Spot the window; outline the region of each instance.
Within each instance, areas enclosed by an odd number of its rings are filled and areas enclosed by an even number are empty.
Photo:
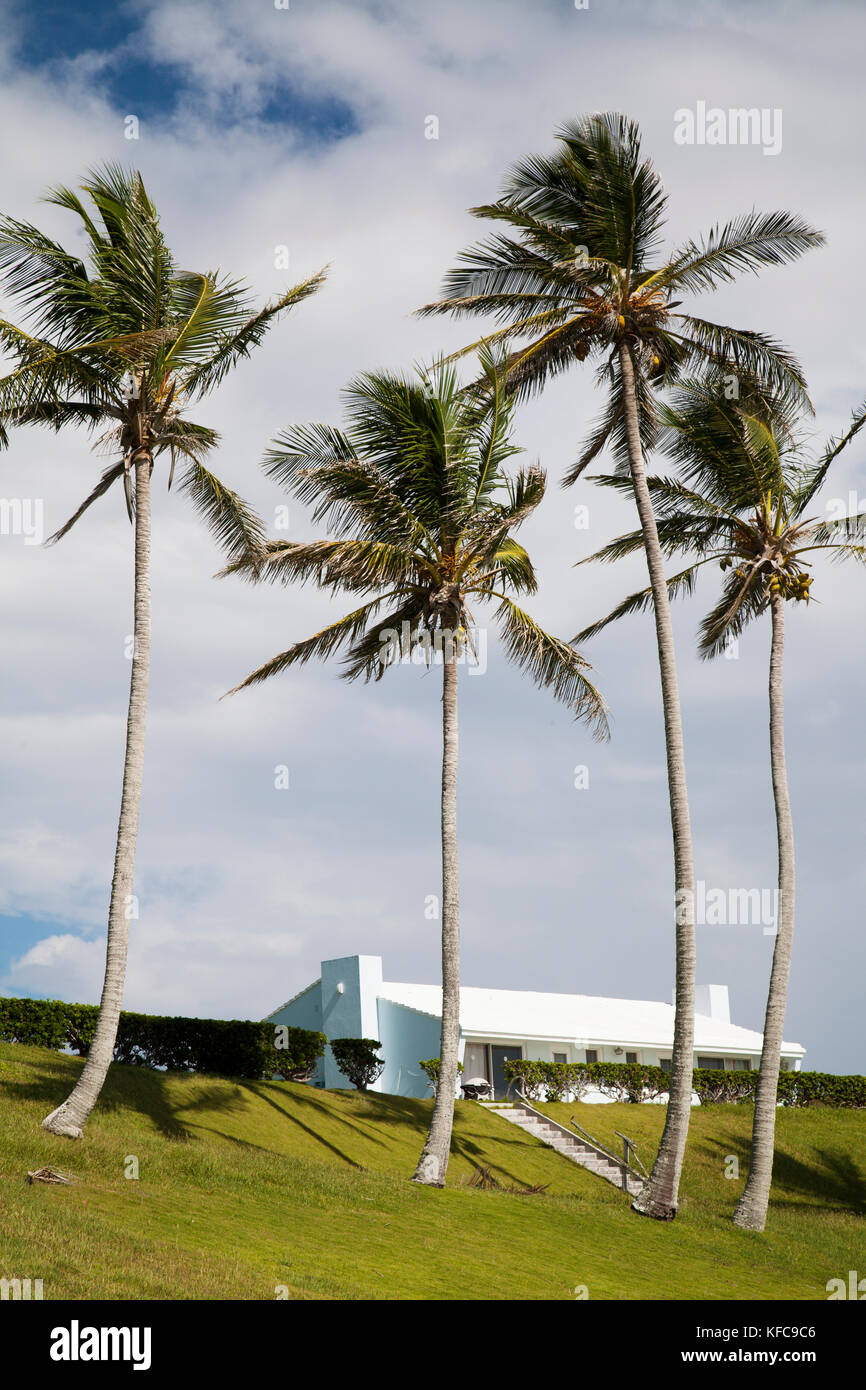
[[[586,1064],[598,1063],[598,1051],[595,1049],[586,1049]]]
[[[659,1059],[659,1066],[667,1073],[671,1073],[672,1069],[672,1059],[663,1057]]]
[[[487,1045],[482,1043],[466,1043],[464,1058],[464,1079],[468,1081],[475,1079],[490,1080],[490,1074]]]
[[[735,1071],[748,1071],[752,1069],[752,1062],[750,1058],[738,1058],[733,1059],[732,1068]]]
[[[724,1070],[724,1059],[720,1057],[702,1056],[699,1055],[697,1059],[698,1069],[720,1070]]]
[[[567,1063],[567,1054],[563,1052],[554,1052],[552,1055],[552,1062],[562,1064]]]
[[[626,1051],[626,1064],[636,1064],[638,1061],[638,1055],[636,1051]]]

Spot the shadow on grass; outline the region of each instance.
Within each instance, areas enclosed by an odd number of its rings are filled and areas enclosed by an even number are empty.
[[[842,1150],[815,1149],[816,1163],[806,1162],[776,1145],[770,1201],[788,1207],[850,1211],[858,1215],[866,1213],[866,1171]],[[722,1141],[706,1139],[703,1143],[707,1149],[717,1151],[722,1163],[729,1153],[739,1158],[741,1178],[745,1179],[749,1170],[750,1144],[740,1139]],[[792,1193],[812,1200],[800,1202],[792,1199]]]
[[[474,1168],[486,1168],[498,1179],[502,1179],[518,1187],[527,1185],[527,1177],[512,1170],[492,1156],[489,1148],[484,1148],[470,1139],[461,1135],[452,1133],[451,1156],[462,1158]],[[509,1136],[498,1141],[498,1145],[506,1144],[510,1147],[521,1149],[528,1156],[531,1145]],[[519,1163],[520,1154],[514,1154],[515,1159]],[[570,1161],[563,1158],[564,1163]]]
[[[372,1104],[365,1093],[350,1091],[325,1091],[301,1085],[294,1085],[289,1093],[274,1083],[262,1082],[246,1083],[261,1099],[265,1099],[292,1119],[296,1118],[276,1102],[275,1094],[285,1096],[294,1106],[304,1106],[322,1117],[325,1122],[335,1122],[352,1130],[363,1138],[384,1148],[388,1147],[387,1141],[381,1137],[381,1128],[405,1123],[405,1113],[390,1114],[392,1110],[402,1110],[407,1103],[401,1103],[401,1098],[378,1096]],[[340,1113],[338,1107],[342,1103],[334,1098],[346,1096],[348,1113]]]
[[[166,1094],[166,1081],[178,1073],[161,1073],[145,1068],[113,1063],[93,1114],[115,1114],[128,1108],[148,1117],[163,1136],[171,1140],[186,1141],[192,1137],[191,1131],[179,1120]],[[48,1060],[36,1062],[23,1058],[18,1064],[31,1073],[25,1080],[5,1080],[2,1085],[18,1100],[44,1106],[45,1114],[56,1108],[69,1095],[84,1059],[65,1057],[54,1062]],[[215,1086],[191,1103],[189,1108],[225,1109],[232,1099],[225,1096],[223,1086]],[[80,1064],[72,1069],[69,1062]]]
[[[364,1165],[320,1131],[337,1126],[386,1152],[394,1148],[389,1136],[400,1130],[405,1143],[416,1141],[420,1155],[432,1113],[432,1100],[345,1091],[323,1091],[300,1084],[153,1071],[147,1068],[113,1063],[94,1115],[113,1115],[127,1108],[147,1117],[165,1138],[182,1142],[192,1140],[203,1130],[239,1146],[271,1152],[268,1146],[239,1139],[220,1126],[219,1118],[246,1112],[250,1096],[264,1102],[340,1163],[357,1171],[365,1171]],[[451,1147],[452,1157],[462,1159],[468,1167],[487,1167],[504,1182],[520,1185],[533,1180],[520,1170],[522,1158],[538,1157],[542,1147],[512,1127],[500,1134],[476,1127],[477,1114],[458,1101]],[[19,1100],[32,1102],[49,1113],[69,1094],[84,1059],[49,1054],[43,1059],[21,1058],[19,1065],[26,1070],[25,1078],[5,1080],[3,1084]],[[182,1079],[196,1084],[185,1096],[185,1087],[169,1095],[169,1086]],[[406,1156],[406,1178],[415,1164]]]
[[[392,1147],[382,1131],[402,1130],[404,1136],[416,1139],[420,1155],[432,1112],[432,1101],[351,1091],[320,1091],[316,1088],[293,1084],[288,1092],[281,1083],[247,1081],[240,1084],[251,1093],[272,1106],[278,1113],[348,1165],[363,1171],[363,1166],[336,1144],[326,1139],[315,1125],[318,1119],[323,1125],[338,1124],[387,1151]],[[452,1137],[451,1155],[463,1159],[470,1167],[487,1166],[499,1179],[521,1185],[527,1178],[494,1158],[483,1141],[494,1137],[497,1148],[507,1145],[518,1164],[520,1152],[527,1155],[536,1146],[517,1132],[493,1136],[471,1136],[461,1133],[457,1117]],[[303,1120],[297,1112],[303,1108],[308,1112]],[[407,1160],[407,1178],[411,1176]]]
[[[277,1103],[275,1099],[262,1090],[253,1082],[242,1082],[243,1088],[273,1107],[283,1118],[288,1120],[295,1125],[324,1148],[350,1166],[357,1170],[364,1171],[364,1167],[334,1144],[327,1140],[310,1126],[305,1123],[287,1109]],[[326,1111],[327,1116],[331,1118],[331,1111]]]

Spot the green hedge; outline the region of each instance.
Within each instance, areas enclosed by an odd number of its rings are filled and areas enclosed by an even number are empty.
[[[593,1087],[612,1100],[634,1103],[668,1095],[671,1074],[659,1067],[636,1064],[602,1063],[558,1063],[520,1059],[504,1063],[508,1081],[519,1082],[528,1100],[581,1100],[588,1089]],[[840,1076],[815,1072],[780,1072],[777,1093],[778,1101],[785,1106],[823,1105],[838,1108],[866,1108],[866,1076]],[[702,1104],[753,1100],[759,1072],[754,1071],[694,1069],[693,1087]]]
[[[569,1099],[580,1100],[589,1088],[593,1087],[612,1100],[636,1103],[645,1098],[668,1094],[670,1075],[659,1067],[636,1064],[598,1063],[559,1063],[518,1059],[505,1062],[505,1071],[509,1081],[519,1081],[528,1099],[555,1101]]]
[[[378,1040],[363,1038],[333,1038],[331,1042],[331,1051],[339,1071],[360,1091],[364,1092],[377,1080],[385,1066],[385,1061],[376,1055],[383,1044]]]
[[[163,1069],[256,1079],[275,1075],[290,1080],[308,1080],[324,1050],[327,1038],[322,1033],[261,1022],[154,1016],[123,1011],[120,1016],[114,1061]],[[87,1055],[96,1027],[98,1007],[41,1000],[0,998],[0,1039]]]
[[[823,1105],[836,1108],[866,1108],[866,1075],[840,1075],[801,1071],[780,1073],[777,1096],[784,1105],[796,1106]],[[758,1073],[750,1073],[756,1077]]]

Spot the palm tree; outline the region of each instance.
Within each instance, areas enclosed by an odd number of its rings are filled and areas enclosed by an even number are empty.
[[[0,273],[5,273],[5,288],[26,310],[28,329],[0,322],[0,343],[15,361],[15,368],[0,380],[0,435],[5,445],[11,425],[44,424],[58,431],[71,424],[106,429],[98,443],[115,457],[83,503],[51,540],[64,536],[85,511],[116,483],[123,485],[130,520],[134,522],[134,635],[123,783],[109,911],[106,968],[96,1031],[86,1063],[70,1096],[42,1122],[55,1134],[77,1137],[98,1098],[113,1055],[125,978],[144,754],[151,627],[150,580],[150,480],[155,458],[170,455],[169,487],[178,456],[184,463],[179,485],[229,554],[251,551],[264,537],[261,523],[240,498],[205,467],[205,459],[218,440],[216,432],[187,418],[186,407],[215,389],[230,369],[257,346],[276,317],[312,294],[324,280],[321,272],[254,313],[242,283],[217,274],[180,271],[165,241],[156,211],[139,174],[110,165],[91,173],[81,187],[93,210],[69,187],[52,189],[46,199],[76,215],[87,246],[86,261],[26,222],[0,219]]]
[[[344,394],[349,425],[346,433],[322,424],[299,425],[279,435],[265,458],[265,471],[312,508],[315,521],[325,521],[335,539],[306,542],[275,541],[226,568],[255,582],[312,581],[329,591],[371,595],[361,606],[262,665],[234,689],[245,688],[314,658],[344,651],[342,676],[380,679],[389,665],[422,651],[427,661],[442,665],[443,744],[441,801],[443,991],[439,1080],[430,1129],[413,1180],[443,1187],[448,1164],[457,1076],[459,1032],[459,909],[457,836],[458,666],[473,654],[471,600],[492,603],[508,657],[603,736],[607,730],[603,701],[587,678],[588,665],[572,647],[545,632],[508,594],[533,594],[537,582],[529,555],[512,533],[540,505],[546,476],[536,465],[508,478],[502,466],[517,450],[510,438],[511,403],[491,355],[482,354],[486,397],[461,390],[452,368],[440,365],[413,378],[380,372],[353,379]]]
[[[834,523],[805,515],[833,460],[866,423],[866,403],[859,407],[847,432],[837,440],[831,439],[816,464],[804,464],[796,410],[753,387],[737,401],[725,399],[720,380],[682,381],[662,414],[665,452],[678,463],[681,480],[651,476],[647,484],[658,518],[659,541],[665,555],[690,554],[688,566],[667,580],[670,594],[692,593],[699,569],[716,562],[727,575],[720,598],[702,623],[699,650],[704,658],[719,656],[751,621],[770,612],[771,623],[769,675],[770,749],[778,851],[778,914],[755,1105],[750,1171],[733,1220],[739,1227],[764,1230],[772,1175],[777,1087],[794,928],[795,884],[794,836],[785,757],[783,671],[786,603],[811,599],[810,554],[827,550],[835,560],[852,556],[866,563],[866,513]],[[615,619],[643,608],[653,600],[648,587],[624,600],[608,617],[586,629],[575,640],[585,641]],[[638,530],[611,542],[589,560],[613,560],[641,549],[644,539]],[[620,489],[628,480],[609,475],[596,481]]]
[[[498,234],[463,253],[444,281],[444,297],[420,309],[421,314],[492,315],[501,326],[482,342],[524,341],[507,356],[508,386],[522,396],[539,391],[549,378],[588,358],[598,361],[598,381],[609,384],[608,402],[581,455],[563,482],[572,484],[606,445],[629,475],[640,521],[652,589],[661,681],[674,855],[676,958],[676,1011],[670,1099],[660,1148],[649,1180],[632,1205],[638,1212],[661,1219],[674,1218],[691,1106],[695,960],[693,855],[674,644],[663,563],[645,477],[644,453],[654,444],[656,428],[655,391],[696,363],[716,364],[732,374],[762,375],[785,398],[802,399],[805,390],[798,363],[777,342],[759,332],[722,326],[680,311],[680,295],[711,290],[745,272],[790,261],[823,241],[822,235],[790,212],[749,213],[663,256],[658,245],[667,198],[653,163],[642,158],[638,127],[619,113],[591,115],[561,126],[554,155],[528,157],[512,168],[498,202],[473,208],[473,215],[507,224],[514,236]]]

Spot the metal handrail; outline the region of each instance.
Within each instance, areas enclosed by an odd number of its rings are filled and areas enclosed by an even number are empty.
[[[640,1162],[632,1141],[618,1131],[614,1131],[624,1141],[623,1154],[621,1158],[617,1156],[593,1139],[572,1117],[570,1123],[597,1149],[604,1154],[620,1168],[621,1174],[621,1188],[628,1193],[628,1179],[630,1175],[641,1181],[643,1175],[629,1162],[629,1150],[632,1149]],[[649,1177],[641,1162],[644,1177]]]
[[[568,1129],[550,1116],[542,1112],[537,1111],[526,1098],[522,1091],[518,1091],[519,1100],[530,1112],[547,1123],[553,1126],[569,1137],[573,1137]],[[622,1160],[601,1145],[572,1119],[571,1123],[576,1127],[595,1150],[611,1160],[618,1166],[622,1166]]]
[[[595,1148],[613,1161],[620,1167],[622,1164],[622,1159],[614,1154],[608,1149],[596,1140],[575,1121],[573,1117],[569,1121],[589,1143]]]
[[[640,1180],[642,1175],[628,1162],[628,1147],[635,1148],[625,1136],[619,1135],[625,1142],[624,1157],[620,1158],[600,1144],[571,1117],[570,1123],[581,1134],[591,1147],[614,1163],[621,1170],[622,1180],[621,1185],[623,1190],[628,1192],[628,1179],[630,1175]],[[536,1110],[527,1099],[522,1090],[518,1089],[517,1093],[520,1103],[540,1119],[551,1125],[570,1137],[570,1132],[550,1116]],[[649,1177],[644,1168],[644,1176]],[[638,1157],[635,1149],[635,1157]]]
[[[629,1151],[633,1154],[644,1175],[649,1179],[649,1174],[643,1164],[637,1151],[636,1147],[629,1137],[618,1131],[613,1132],[624,1141],[625,1148],[624,1153],[627,1160]]]

